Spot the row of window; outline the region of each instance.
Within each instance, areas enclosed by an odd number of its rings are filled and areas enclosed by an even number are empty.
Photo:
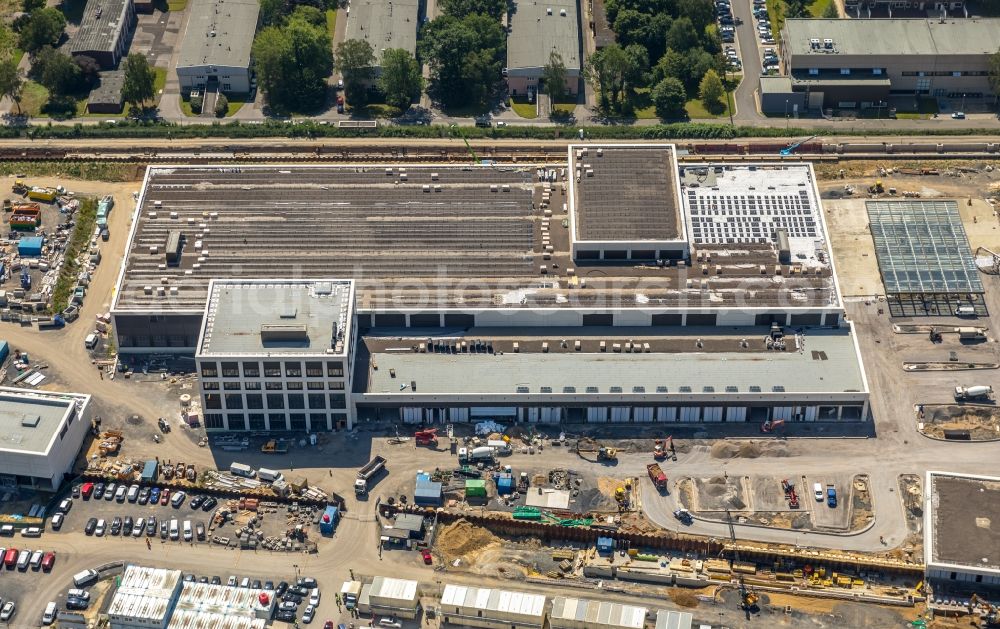
[[[308,402],[308,409],[346,409],[346,394],[328,394],[320,393],[304,395],[300,394],[223,394],[207,393],[203,395],[204,408],[215,410],[224,408],[228,410],[257,409],[263,409],[266,400],[266,408],[271,410],[292,409],[305,409]]]
[[[243,390],[254,391],[262,389],[261,382],[255,381],[228,381],[222,383],[222,390],[237,391]],[[327,388],[331,390],[344,390],[346,384],[342,381],[310,381],[305,383],[307,390],[323,390]],[[284,382],[278,381],[266,381],[262,387],[266,390],[303,390],[303,383],[295,381]],[[206,391],[216,391],[220,389],[220,382],[202,381],[202,388]]]
[[[967,76],[988,76],[988,71],[903,71],[900,75],[909,77],[942,76],[960,77]],[[888,72],[885,68],[839,68],[840,75],[863,74],[868,74],[880,76]],[[808,74],[815,76],[821,74],[821,69],[817,68],[808,68]]]
[[[258,378],[262,375],[267,378],[292,377],[326,377],[344,377],[344,372],[343,362],[337,361],[324,363],[320,361],[307,361],[303,370],[303,363],[299,361],[288,361],[284,362],[270,361],[261,363],[253,361],[239,363],[235,362],[201,362],[200,367],[202,377],[219,377],[220,373],[223,378]]]
[[[289,414],[273,413],[269,414],[257,413],[237,414],[205,413],[204,418],[206,429],[218,429],[264,431],[297,431],[324,432],[346,427],[347,423],[347,414],[337,413],[326,414],[322,413],[293,413]]]

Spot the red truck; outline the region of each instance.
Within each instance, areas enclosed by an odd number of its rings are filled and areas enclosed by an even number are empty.
[[[650,478],[657,488],[662,491],[666,491],[668,479],[666,475],[657,463],[654,463],[647,465],[647,471]]]

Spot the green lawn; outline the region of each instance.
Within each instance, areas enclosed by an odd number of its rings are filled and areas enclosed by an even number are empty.
[[[473,117],[481,115],[488,112],[489,110],[481,105],[477,104],[473,104],[463,106],[444,108],[443,112],[450,117]]]
[[[715,113],[708,111],[700,99],[691,99],[685,105],[685,109],[690,119],[720,118],[729,116],[729,108],[727,103],[723,100],[723,106],[719,112]]]
[[[49,94],[46,88],[34,81],[28,80],[24,84],[22,95],[21,108],[24,113],[30,116],[43,116],[41,110],[48,100]]]
[[[181,97],[180,102],[182,113],[186,116],[191,117],[195,117],[200,115],[193,112],[191,108],[190,100],[185,98]]]
[[[511,106],[517,115],[526,119],[535,119],[537,116],[537,103],[529,103],[525,97],[511,97]]]
[[[403,113],[398,108],[384,103],[369,103],[362,108],[365,116],[372,118],[394,118],[399,116]]]
[[[333,42],[335,35],[336,30],[337,14],[337,9],[326,9],[326,21],[329,38]]]
[[[813,0],[806,6],[811,17],[816,18],[821,18],[828,7],[828,6],[832,4],[834,0]]]
[[[553,112],[560,112],[564,113],[571,114],[575,111],[577,105],[576,101],[571,103],[557,103],[552,106]]]
[[[242,107],[246,102],[245,100],[236,98],[228,98],[228,105],[226,115],[226,117],[230,117],[236,114]]]
[[[153,92],[154,90],[154,102],[158,104],[167,79],[167,68],[154,67],[153,69],[155,74]]]

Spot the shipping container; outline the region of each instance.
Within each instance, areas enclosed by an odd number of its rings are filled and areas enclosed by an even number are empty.
[[[320,524],[320,531],[323,536],[332,536],[336,527],[339,516],[339,508],[333,505],[328,505],[321,517]]]

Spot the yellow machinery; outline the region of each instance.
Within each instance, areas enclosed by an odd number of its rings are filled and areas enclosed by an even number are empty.
[[[885,192],[883,183],[881,179],[877,179],[874,184],[867,189],[870,194],[881,194]]]
[[[598,451],[598,461],[613,461],[617,460],[617,449],[610,447],[601,447]]]

